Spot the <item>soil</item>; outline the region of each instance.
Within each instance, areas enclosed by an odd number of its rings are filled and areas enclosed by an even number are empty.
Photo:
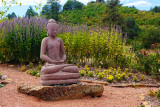
[[[22,94],[17,91],[17,87],[21,84],[40,85],[40,78],[38,77],[33,76],[29,75],[24,72],[22,72],[15,67],[10,67],[5,64],[0,64],[0,72],[4,75],[5,75],[10,79],[8,84],[1,88],[0,89],[0,107],[65,107],[63,106],[68,107],[140,107],[140,105],[144,100],[143,101],[140,97],[143,93],[143,95],[147,95],[148,91],[152,89],[155,90],[160,89],[160,88],[119,88],[111,87],[111,85],[104,86],[104,91],[102,97],[98,98],[92,98],[88,96],[83,98],[83,99],[68,100],[58,101],[44,101],[34,97],[35,96],[30,96],[23,94]]]

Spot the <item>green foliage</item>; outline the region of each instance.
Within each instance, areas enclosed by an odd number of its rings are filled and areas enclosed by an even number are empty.
[[[9,14],[5,17],[8,17],[8,19],[14,19],[12,18],[17,17],[15,13],[13,11],[12,14]]]
[[[80,70],[79,72],[81,76],[84,76],[85,75],[85,71],[84,70]]]
[[[122,6],[124,7],[121,7],[120,13],[124,13],[127,14],[125,13],[134,14],[138,14],[139,10],[135,8],[126,6]]]
[[[112,25],[115,24],[121,26],[123,29],[124,32],[125,28],[125,21],[123,16],[121,15],[120,10],[121,5],[119,0],[107,0],[107,4],[109,5],[106,5],[105,16],[104,18],[103,16],[103,23],[106,24]]]
[[[155,7],[150,9],[151,12],[160,13],[160,6],[155,6]]]
[[[76,9],[83,9],[81,8],[85,5],[84,4],[76,0],[69,0],[64,4],[63,8],[63,12],[65,9],[66,11]]]
[[[42,9],[41,15],[45,15],[47,19],[53,19],[57,21],[58,19],[59,21],[59,15],[60,11],[59,13],[61,6],[57,1],[53,1],[52,3],[51,1],[51,5],[45,5]]]
[[[40,63],[38,66],[39,71],[40,69],[41,71],[42,66]]]
[[[91,77],[93,77],[93,72],[91,70],[89,73],[88,71],[88,76]]]
[[[34,76],[39,77],[40,77],[40,73],[38,73]]]
[[[155,75],[159,74],[159,68],[158,59],[160,58],[160,54],[158,53],[155,55],[150,54],[152,55],[145,55],[141,53],[137,52],[136,53],[136,58],[137,64],[136,65],[137,67],[136,68],[140,71],[142,71],[149,75]]]
[[[4,85],[0,84],[0,87],[4,87]]]
[[[98,76],[99,79],[103,79],[104,77],[105,76],[101,73],[99,73]]]
[[[160,90],[157,90],[156,98],[157,97],[159,100],[160,98]]]
[[[29,64],[29,68],[33,68],[33,63],[31,61]]]
[[[29,73],[33,76],[37,76],[35,75],[39,76],[37,75],[39,72],[35,70],[34,70]]]
[[[39,55],[40,49],[40,45],[43,38],[47,36],[46,30],[45,28],[47,21],[43,19],[30,17],[30,19],[26,17],[27,18],[14,18],[13,20],[9,21],[7,20],[1,23],[0,34],[0,60],[3,62],[22,63],[37,62],[40,60]]]
[[[126,23],[127,31],[127,35],[129,39],[133,39],[133,38],[138,36],[139,34],[141,29],[139,27],[135,22],[134,18],[133,17],[129,17],[127,18],[126,19]]]
[[[63,38],[62,39],[64,43],[65,49],[67,55],[67,59],[68,63],[78,63],[82,65],[89,63],[91,65],[98,66],[102,66],[106,67],[111,66],[127,66],[130,61],[130,59],[126,59],[128,58],[123,54],[123,48],[124,46],[121,40],[120,34],[116,31],[114,29],[110,31],[106,30],[98,29],[95,31],[85,29],[81,31],[76,31],[73,33],[69,32],[61,34],[57,37]],[[83,28],[79,28],[77,29],[81,29]]]
[[[135,75],[133,79],[136,83],[138,80],[137,75],[136,77]]]
[[[160,28],[154,27],[149,27],[142,30],[144,31],[140,33],[142,34],[140,34],[138,40],[140,40],[142,44],[143,47],[146,48],[151,48],[151,45],[155,43],[160,43],[160,35],[159,37],[160,33]]]
[[[107,4],[99,3],[92,3],[94,4],[90,4],[86,6],[82,6],[84,7],[80,10],[78,9],[77,11],[76,9],[65,11],[67,10],[62,11],[59,16],[60,16],[60,20],[58,21],[65,22],[76,24],[80,24],[87,23],[87,25],[95,25],[98,23],[96,22],[101,23],[102,23],[101,21],[101,17],[100,15],[104,12],[104,8],[106,8],[103,6]]]
[[[32,15],[32,17],[38,15],[38,13],[37,13],[33,10],[31,6],[29,6],[29,8],[26,13],[25,16],[26,18],[28,15],[29,19]]]

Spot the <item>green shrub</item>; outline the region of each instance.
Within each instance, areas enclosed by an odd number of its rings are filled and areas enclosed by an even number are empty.
[[[35,70],[34,70],[29,73],[33,76],[34,76],[38,74],[39,72]]]
[[[144,71],[146,74],[151,75],[158,75],[159,73],[159,67],[158,60],[160,57],[160,53],[158,53],[154,55],[150,54],[151,55],[147,55],[147,53],[144,55],[143,53],[137,52],[136,53],[136,57],[137,65],[137,69],[140,71]]]
[[[101,73],[99,73],[98,76],[99,79],[103,79],[104,77],[105,76]]]
[[[63,42],[64,42],[65,50],[67,55],[67,59],[68,63],[78,63],[82,65],[87,64],[89,63],[90,65],[107,67],[112,66],[116,66],[114,67],[121,66],[128,66],[130,59],[125,56],[123,51],[124,45],[122,41],[121,34],[122,33],[118,33],[118,30],[112,29],[109,32],[108,28],[101,29],[101,28],[97,26],[97,29],[93,28],[85,26],[79,26],[80,31],[67,32],[68,33],[59,34],[58,38],[59,37],[62,38]]]
[[[93,77],[93,71],[89,71],[91,72],[88,72],[88,76],[91,77]]]
[[[29,68],[33,68],[33,63],[31,61],[29,64]]]
[[[135,75],[133,79],[136,83],[138,80],[138,79]]]
[[[156,96],[159,100],[160,98],[160,91],[158,89],[157,92]]]
[[[147,27],[149,28],[144,28],[142,32],[140,34],[138,39],[141,41],[143,47],[146,48],[151,48],[151,45],[155,43],[160,43],[160,35],[159,37],[160,33],[160,29],[156,27]]]
[[[13,20],[7,20],[0,23],[0,60],[3,62],[15,62],[22,63],[35,62],[40,60],[39,56],[41,40],[45,37],[47,36],[46,30],[45,27],[47,23],[47,20],[43,19],[30,17],[30,19],[26,17],[27,18],[23,18],[17,17],[19,18],[13,18]]]
[[[85,75],[85,71],[84,70],[80,70],[79,72],[81,76],[84,76]]]

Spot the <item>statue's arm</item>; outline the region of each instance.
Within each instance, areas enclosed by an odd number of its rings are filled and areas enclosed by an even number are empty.
[[[62,61],[63,59],[65,63],[66,60],[66,56],[64,46],[62,39],[60,39],[60,46],[62,54]]]
[[[41,43],[41,47],[40,58],[45,61],[50,63],[54,62],[46,55],[47,41],[47,38],[44,38]]]

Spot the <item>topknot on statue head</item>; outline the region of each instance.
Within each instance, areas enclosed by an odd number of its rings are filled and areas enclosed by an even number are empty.
[[[47,27],[47,29],[51,28],[54,29],[55,27],[59,27],[58,26],[55,20],[54,19],[50,19],[48,22]]]

